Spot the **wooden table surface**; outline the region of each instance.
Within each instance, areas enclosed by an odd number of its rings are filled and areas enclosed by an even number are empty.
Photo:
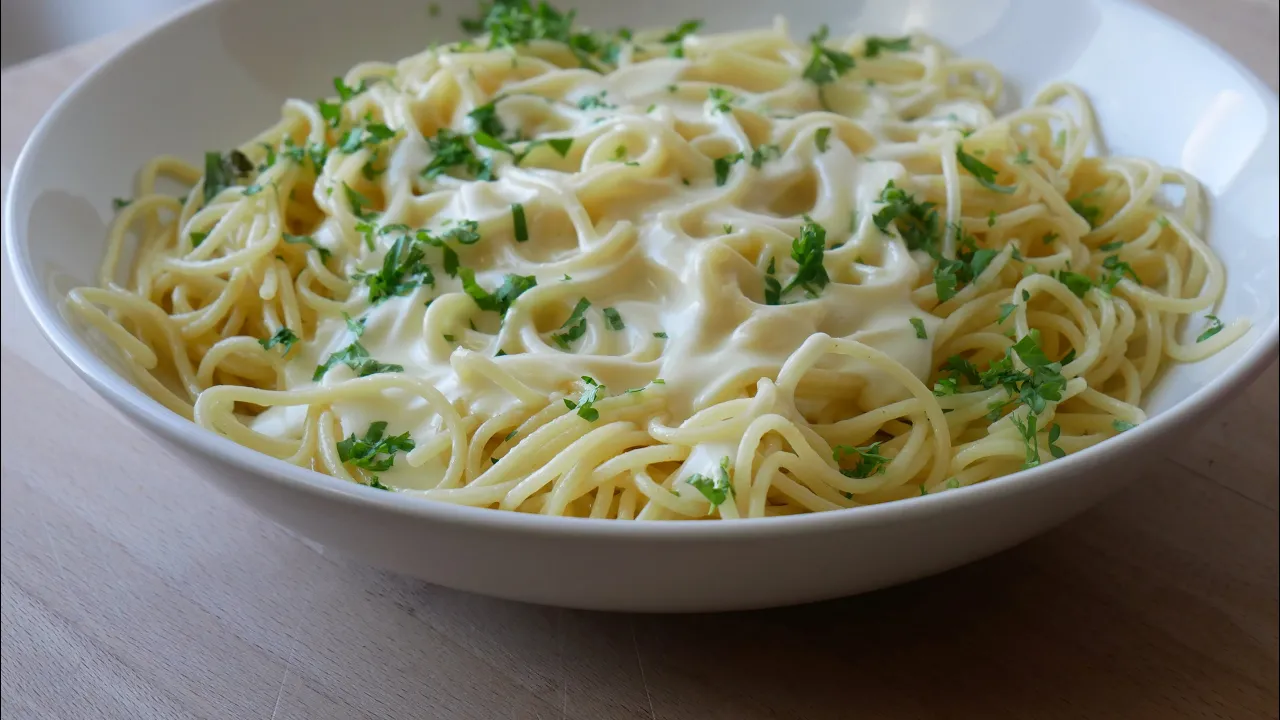
[[[930,579],[864,596],[802,607],[728,615],[636,616],[557,610],[466,595],[365,567],[298,539],[208,486],[92,394],[41,339],[5,271],[3,282],[2,404],[3,718],[468,718],[692,719],[711,718],[1273,718],[1278,716],[1277,365],[1175,455],[1153,459],[1146,476],[1089,513],[1012,551]],[[38,59],[3,73],[3,179],[33,126],[62,89],[133,35],[126,33]],[[1277,86],[1277,0],[1150,0],[1230,50],[1273,87]]]

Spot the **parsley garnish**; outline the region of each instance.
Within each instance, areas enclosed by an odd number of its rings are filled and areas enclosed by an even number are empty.
[[[345,196],[351,208],[352,214],[356,217],[362,220],[373,220],[376,216],[376,212],[370,210],[373,204],[371,200],[354,189],[344,182],[343,185]]]
[[[827,149],[829,137],[831,133],[831,128],[829,127],[818,128],[814,135],[816,148],[821,153],[825,153]]]
[[[696,473],[687,477],[685,483],[698,490],[709,502],[713,507],[717,507],[724,503],[733,491],[729,469],[729,458],[725,455],[710,476]]]
[[[718,112],[723,113],[727,113],[731,111],[731,104],[736,101],[736,96],[732,92],[720,87],[713,87],[708,92],[708,97],[713,103],[713,109]]]
[[[1126,276],[1130,278],[1136,283],[1141,284],[1141,280],[1129,263],[1120,261],[1117,255],[1110,255],[1105,258],[1102,264],[1103,272],[1098,284],[1100,288],[1107,292],[1111,293],[1122,278]]]
[[[888,233],[891,224],[895,226],[910,250],[923,250],[934,253],[939,233],[939,224],[935,204],[931,202],[918,203],[913,196],[896,186],[891,180],[882,191],[879,201],[886,205],[873,215],[873,222],[881,232]]]
[[[765,272],[764,282],[765,286],[764,298],[767,305],[781,305],[782,286],[776,275],[776,264],[775,259],[771,257]]]
[[[522,276],[514,274],[508,274],[504,276],[503,284],[495,291],[491,293],[478,284],[475,279],[474,271],[469,268],[457,268],[458,273],[461,278],[464,290],[474,301],[481,310],[494,311],[504,316],[518,297],[538,284],[534,276]]]
[[[1016,186],[1003,186],[996,183],[997,171],[972,155],[965,153],[961,146],[957,146],[956,153],[957,160],[962,167],[975,177],[982,186],[992,191],[1004,194],[1010,194],[1016,190]]]
[[[761,168],[765,161],[781,157],[781,150],[777,145],[769,144],[764,144],[753,150],[750,160],[752,167],[757,169]]]
[[[1084,204],[1085,197],[1081,197],[1070,201],[1069,202],[1070,207],[1079,215],[1086,220],[1091,230],[1099,226],[1102,212],[1100,207],[1092,205]]]
[[[826,232],[823,226],[809,220],[805,224],[799,237],[793,239],[791,257],[798,265],[796,276],[783,288],[775,277],[776,267],[772,257],[766,270],[765,285],[765,299],[767,305],[779,305],[783,295],[797,287],[802,288],[809,297],[816,297],[829,282],[829,277],[825,269],[824,260]]]
[[[517,242],[526,242],[529,238],[524,205],[517,203],[512,205],[511,209],[513,218],[514,236]]]
[[[717,186],[723,186],[727,180],[731,167],[738,162],[744,159],[743,153],[739,152],[714,159],[713,164],[715,175],[715,181]]]
[[[1015,311],[1017,306],[1015,304],[1007,303],[1002,303],[1000,306],[1000,315],[998,320],[998,324],[1003,324],[1008,318]]]
[[[910,318],[910,323],[915,330],[915,334],[918,339],[926,339],[928,338],[925,326],[923,321],[921,318],[914,317]]]
[[[668,339],[668,333],[659,331],[661,332],[654,332],[653,337],[660,339]]]
[[[258,340],[258,343],[262,346],[264,350],[268,350],[277,345],[281,345],[284,349],[283,356],[287,357],[293,345],[300,340],[292,330],[287,327],[282,327],[270,337]]]
[[[224,155],[217,152],[205,152],[205,170],[203,186],[203,198],[206,205],[210,202],[224,189],[248,177],[250,173],[254,171],[254,165],[245,154],[236,149]]]
[[[342,137],[338,145],[338,150],[347,154],[353,154],[363,147],[372,148],[396,136],[396,131],[384,124],[378,123],[371,123],[349,129]]]
[[[611,330],[618,331],[625,329],[625,324],[619,312],[614,307],[607,307],[602,310],[608,326]]]
[[[561,158],[566,157],[574,141],[574,138],[553,138],[545,141],[545,144],[552,148]]]
[[[505,132],[505,128],[496,112],[495,102],[491,102],[474,109],[468,113],[468,117],[474,122],[476,130],[499,139]]]
[[[1057,272],[1054,276],[1074,294],[1082,299],[1093,286],[1093,281],[1087,276],[1067,270],[1063,270]]]
[[[605,390],[605,386],[599,384],[592,378],[588,376],[582,376],[581,378],[585,385],[583,392],[576,402],[566,398],[562,401],[571,410],[576,410],[578,416],[589,422],[594,422],[599,419],[599,411],[593,407],[595,402],[601,399]]]
[[[860,447],[853,447],[846,445],[837,445],[833,450],[833,459],[838,462],[845,457],[856,458],[855,467],[839,471],[845,476],[860,479],[870,477],[871,475],[884,473],[891,459],[879,453],[882,442],[875,442],[868,446]]]
[[[955,260],[948,259],[935,252],[931,252],[937,263],[934,270],[935,290],[940,303],[952,298],[964,287],[976,280],[999,253],[993,249],[978,249],[972,236],[965,234],[959,226],[955,226],[954,230],[959,239],[957,245]]]
[[[1134,423],[1119,419],[1114,419],[1111,426],[1118,432],[1125,432],[1138,426]]]
[[[582,110],[599,109],[609,109],[616,108],[616,105],[607,102],[604,98],[608,91],[602,91],[597,94],[580,97],[577,103],[577,107]]]
[[[491,160],[478,158],[467,142],[468,136],[454,131],[448,128],[440,128],[434,137],[428,139],[428,145],[434,156],[430,162],[421,172],[423,178],[434,179],[454,167],[459,167],[479,180],[494,180]]]
[[[313,237],[308,235],[304,236],[293,235],[288,233],[282,233],[282,237],[285,242],[289,244],[304,244],[309,246],[316,250],[320,257],[322,263],[326,262],[332,253],[326,248],[322,247]],[[193,241],[196,233],[192,233]]]
[[[587,323],[585,312],[591,305],[590,300],[581,297],[566,321],[562,324],[561,328],[564,332],[551,334],[551,338],[562,350],[568,350],[572,342],[583,336],[586,331]]]
[[[404,234],[394,242],[384,257],[381,269],[375,273],[356,273],[352,278],[356,280],[363,280],[369,290],[369,301],[375,304],[390,297],[404,295],[420,285],[434,285],[434,277],[430,268],[424,261],[425,254],[421,244]]]
[[[198,247],[207,238],[210,233],[206,232],[193,231],[189,235],[193,248]]]
[[[887,51],[902,52],[910,50],[910,37],[906,36],[895,38],[890,38],[871,36],[866,39],[865,54],[866,58],[872,58],[876,57],[883,51]]]
[[[1197,343],[1203,342],[1217,334],[1224,328],[1223,322],[1215,315],[1206,315],[1206,320],[1210,323],[1208,328],[1201,333],[1196,339]]]
[[[665,44],[678,43],[682,42],[688,35],[695,33],[702,27],[703,21],[699,19],[691,19],[683,22],[676,28],[661,38],[660,42]]]
[[[388,372],[403,372],[403,366],[396,364],[388,364],[379,362],[371,358],[366,348],[357,341],[353,341],[349,346],[330,355],[323,364],[318,365],[313,375],[313,382],[319,382],[332,367],[339,364],[344,364],[351,368],[359,377]]]
[[[414,449],[415,444],[407,432],[391,437],[384,437],[387,421],[377,421],[370,424],[363,438],[358,439],[354,433],[336,444],[340,460],[361,468],[376,472],[389,470],[394,464],[395,454],[401,451],[408,452]]]
[[[128,206],[132,203],[132,199],[117,198],[113,198],[112,202],[114,210],[119,210],[123,209]]]
[[[855,66],[855,59],[847,53],[823,47],[829,35],[829,28],[823,24],[809,39],[813,55],[803,71],[802,77],[819,86],[833,82],[840,76]]]

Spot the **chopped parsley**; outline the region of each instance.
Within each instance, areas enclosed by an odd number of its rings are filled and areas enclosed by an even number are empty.
[[[997,171],[984,163],[976,157],[965,152],[961,146],[956,147],[956,156],[960,165],[977,179],[980,185],[992,191],[1004,194],[1010,194],[1016,190],[1016,186],[1004,186],[996,183]]]
[[[904,52],[910,50],[910,44],[911,38],[908,36],[893,38],[889,38],[874,36],[867,37],[865,48],[865,57],[870,58],[876,57],[883,51]]]
[[[1100,245],[1098,249],[1103,252],[1113,252],[1120,249],[1124,246],[1125,242],[1121,240],[1117,240]]]
[[[287,357],[292,347],[299,339],[297,335],[290,329],[283,326],[270,337],[258,340],[258,343],[262,346],[264,350],[269,350],[277,345],[281,345],[284,349],[283,356]]]
[[[345,154],[353,154],[363,147],[372,148],[395,137],[397,132],[384,124],[378,123],[369,123],[363,126],[354,127],[345,132],[336,148]]]
[[[1196,339],[1196,344],[1205,341],[1217,334],[1224,328],[1223,322],[1215,315],[1206,315],[1206,319],[1209,323],[1208,328],[1203,331]]]
[[[781,150],[778,145],[768,144],[764,144],[754,149],[751,155],[750,162],[753,168],[757,169],[761,168],[764,162],[781,157]]]
[[[207,238],[210,233],[206,232],[193,231],[189,235],[193,248],[198,247]],[[287,237],[285,242],[288,242]]]
[[[563,350],[568,350],[572,342],[582,337],[586,333],[587,323],[585,314],[591,305],[590,301],[584,297],[578,301],[567,320],[561,326],[562,332],[552,334],[551,339]]]
[[[855,59],[847,53],[827,48],[824,45],[829,35],[829,28],[824,24],[817,32],[810,36],[809,41],[813,55],[802,72],[803,78],[819,86],[831,83],[855,66]]]
[[[513,220],[514,234],[516,242],[526,242],[529,238],[524,205],[517,203],[511,206]]]
[[[744,159],[744,153],[738,152],[714,159],[713,164],[716,186],[723,186],[727,181],[730,170],[734,164]]]
[[[659,331],[661,332],[653,332],[653,337],[660,339],[668,339],[668,333]]]
[[[952,260],[933,252],[937,264],[934,270],[935,291],[939,301],[944,302],[952,298],[962,289],[977,279],[999,253],[994,250],[977,248],[975,239],[966,233],[958,226],[954,226],[954,231],[958,238],[956,253],[956,259]]]
[[[917,202],[913,196],[889,181],[883,190],[878,200],[885,205],[873,215],[873,221],[881,232],[888,233],[891,225],[895,227],[900,235],[906,243],[909,250],[924,250],[933,253],[939,237],[939,222],[935,204],[931,202]]]
[[[352,214],[356,217],[362,220],[373,220],[376,216],[376,211],[371,210],[373,204],[371,200],[344,182],[343,185],[345,196],[351,208]]]
[[[729,465],[729,458],[725,455],[710,476],[696,473],[687,477],[685,483],[696,489],[706,498],[713,508],[722,505],[733,492],[730,476]]]
[[[731,111],[731,106],[736,100],[736,96],[732,92],[720,87],[713,87],[708,92],[709,99],[713,104],[713,109],[718,112],[723,113],[727,113]]]
[[[440,128],[434,137],[427,139],[429,149],[435,154],[432,160],[420,173],[425,179],[434,179],[454,168],[460,168],[464,172],[473,176],[478,180],[486,181],[494,179],[491,159],[480,160],[467,142],[468,136],[448,128]]]
[[[396,453],[402,451],[406,453],[414,449],[415,445],[408,432],[386,438],[385,433],[388,422],[384,421],[372,422],[362,438],[357,438],[354,433],[335,444],[341,461],[370,471],[379,472],[388,470],[393,466]]]
[[[205,152],[205,169],[203,187],[203,198],[206,205],[214,199],[222,190],[233,185],[246,178],[254,171],[255,167],[251,160],[239,150],[233,150],[225,155],[218,152]]]
[[[468,117],[473,121],[476,130],[484,133],[495,138],[500,138],[505,132],[505,127],[497,115],[495,103],[491,101],[474,109],[468,113]]]
[[[618,331],[625,329],[625,324],[619,312],[614,307],[607,307],[602,310],[607,325],[611,330]]]
[[[833,458],[837,463],[847,456],[856,460],[854,467],[839,470],[846,477],[862,479],[877,474],[883,474],[890,459],[880,453],[881,442],[875,442],[868,446],[860,447],[853,447],[846,445],[837,445],[833,450]]]
[[[1097,206],[1084,203],[1087,197],[1083,196],[1069,201],[1070,207],[1079,215],[1086,220],[1092,230],[1100,225],[1102,210]]]
[[[1067,270],[1062,270],[1053,275],[1057,280],[1063,284],[1075,295],[1080,298],[1084,298],[1086,294],[1093,286],[1093,281],[1087,276]]]
[[[661,38],[660,42],[664,44],[680,43],[689,35],[697,32],[703,26],[703,21],[699,19],[691,19],[683,22],[676,28],[669,32]]]
[[[581,395],[576,402],[566,398],[563,401],[570,410],[576,410],[578,416],[589,422],[594,422],[599,419],[599,412],[593,404],[603,397],[605,386],[599,384],[592,378],[588,376],[580,376],[585,386]]]
[[[928,338],[925,326],[923,320],[917,317],[910,318],[910,323],[914,329],[915,335],[918,339],[926,339]]]
[[[1032,160],[1029,155],[1029,151],[1024,148],[1019,151],[1014,160],[1015,163],[1019,165],[1028,165],[1032,164]]]
[[[826,239],[826,231],[823,226],[809,219],[803,227],[800,235],[792,240],[791,258],[798,264],[796,274],[786,286],[782,286],[776,276],[776,266],[772,257],[766,270],[765,281],[765,300],[767,305],[780,305],[783,296],[793,289],[798,287],[804,290],[808,297],[816,297],[830,281],[824,265],[824,258]]]
[[[323,364],[318,365],[313,375],[313,382],[319,382],[332,367],[341,364],[345,364],[355,372],[358,378],[376,374],[390,372],[403,372],[403,365],[382,363],[371,358],[366,348],[357,341],[353,341],[349,346],[330,355]]]
[[[354,280],[363,280],[369,290],[369,301],[375,304],[391,297],[405,295],[418,286],[429,286],[434,284],[434,276],[429,266],[424,262],[425,254],[422,244],[407,235],[402,235],[391,246],[385,255],[380,270],[373,273],[357,273],[352,276]]]
[[[133,202],[132,199],[118,198],[113,198],[112,202],[114,210],[119,210],[123,209],[127,207]]]
[[[313,237],[308,235],[302,236],[286,233],[282,233],[282,237],[285,243],[290,244],[304,244],[316,250],[320,257],[322,263],[327,262],[331,254],[329,250],[321,246]],[[193,239],[196,233],[192,233]]]
[[[829,127],[818,128],[814,135],[815,145],[819,153],[825,153],[827,149],[829,137],[831,133],[831,128]]]
[[[1129,263],[1120,261],[1117,255],[1110,255],[1105,258],[1102,264],[1103,272],[1097,285],[1106,292],[1111,293],[1122,278],[1128,277],[1136,283],[1141,284],[1141,280]]]
[[[462,281],[464,291],[470,296],[481,310],[492,311],[504,316],[518,297],[538,284],[534,276],[522,276],[514,274],[505,275],[501,286],[492,293],[486,290],[476,282],[473,269],[459,267],[457,271]]]
[[[545,141],[545,144],[552,148],[561,158],[566,157],[574,141],[574,138],[553,138]]]
[[[1002,303],[1000,306],[1000,315],[997,324],[1003,324],[1011,315],[1015,311],[1017,306],[1011,303]]]
[[[577,107],[582,110],[601,109],[610,109],[618,107],[608,102],[604,98],[608,91],[602,91],[597,94],[580,97],[577,103]]]
[[[1125,432],[1138,426],[1134,423],[1119,419],[1114,419],[1111,426],[1118,432]]]

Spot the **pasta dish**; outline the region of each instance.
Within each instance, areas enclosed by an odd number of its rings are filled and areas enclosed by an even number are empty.
[[[475,39],[430,48],[396,63],[365,62],[334,81],[335,94],[315,102],[287,100],[278,123],[234,149],[207,152],[201,166],[163,155],[140,170],[135,198],[119,201],[97,287],[73,290],[69,306],[117,348],[139,386],[175,413],[261,453],[356,483],[444,502],[523,512],[611,519],[736,519],[850,508],[964,487],[1078,452],[1143,422],[1142,397],[1167,363],[1197,361],[1225,347],[1248,329],[1210,315],[1224,291],[1225,269],[1201,236],[1205,210],[1195,179],[1151,161],[1107,155],[1084,93],[1067,83],[1045,86],[1025,107],[1001,114],[1002,75],[985,61],[957,57],[929,37],[832,36],[825,27],[797,43],[781,19],[769,28],[712,34],[694,20],[661,31],[591,30],[546,4],[501,0],[464,25]]]

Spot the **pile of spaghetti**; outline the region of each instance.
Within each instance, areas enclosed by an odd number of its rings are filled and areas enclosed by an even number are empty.
[[[209,152],[202,168],[161,156],[141,170],[136,199],[119,203],[98,287],[74,290],[69,305],[115,345],[140,386],[171,410],[264,454],[357,483],[445,502],[546,514],[621,519],[743,518],[848,508],[966,486],[1079,451],[1144,421],[1140,400],[1167,360],[1194,361],[1219,350],[1247,329],[1206,315],[1180,340],[1186,317],[1211,312],[1224,290],[1224,267],[1199,235],[1203,217],[1199,187],[1186,173],[1103,152],[1087,100],[1069,84],[1046,87],[1025,108],[997,117],[1002,77],[989,63],[956,57],[926,36],[830,38],[825,28],[796,44],[782,21],[761,30],[706,35],[696,21],[661,31],[591,31],[546,5],[510,0],[481,8],[473,40],[432,48],[394,64],[366,62],[335,81],[336,95],[316,102],[287,101],[277,124],[233,150]],[[167,179],[189,188],[178,199],[157,189]],[[1171,185],[1186,191],[1177,207],[1164,199]]]

